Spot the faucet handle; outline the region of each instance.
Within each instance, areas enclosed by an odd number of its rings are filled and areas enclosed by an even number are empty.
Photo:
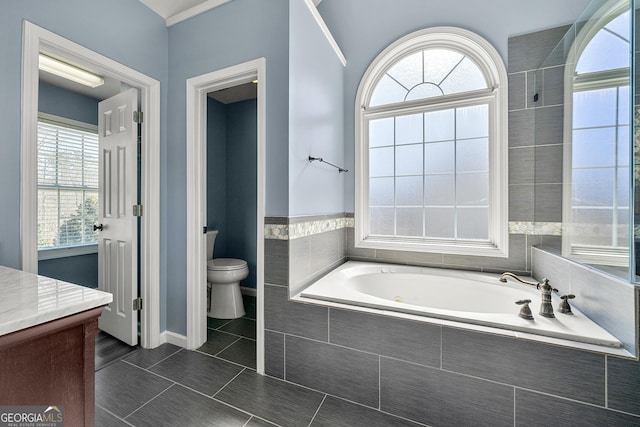
[[[571,310],[571,308],[568,301],[570,299],[574,299],[576,295],[572,294],[567,294],[569,295],[565,295],[561,296],[562,301],[559,306],[557,310],[561,313],[568,314],[573,314]]]
[[[543,290],[546,288],[550,291],[552,292],[559,293],[559,290],[555,288],[553,288],[550,284],[549,286],[549,281],[547,278],[543,278],[542,282],[541,282],[537,284],[536,289],[541,289],[542,286]]]
[[[518,315],[520,317],[529,320],[533,320],[534,318],[531,311],[529,307],[529,303],[531,303],[531,299],[522,299],[524,300],[519,300],[515,302],[517,304],[522,306]]]

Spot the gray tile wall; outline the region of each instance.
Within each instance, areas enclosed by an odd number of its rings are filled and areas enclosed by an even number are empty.
[[[304,241],[265,241],[265,306],[266,368],[267,374],[361,404],[394,415],[433,426],[452,425],[576,425],[640,425],[640,362],[527,341],[401,319],[392,319],[367,313],[323,307],[289,301],[290,282],[295,287],[302,281],[341,261],[340,249],[319,247],[319,243],[333,245],[341,238],[344,243],[342,257],[385,262],[499,271],[505,269],[532,271],[531,246],[546,240],[557,241],[557,236],[511,235],[511,258],[503,259],[453,256],[438,254],[405,253],[354,248],[353,228],[347,228],[341,233],[324,233]],[[555,204],[562,192],[556,175],[543,166],[557,167],[562,124],[557,122],[562,68],[553,66],[536,69],[567,30],[563,28],[514,38],[509,42],[510,116],[510,221],[561,221],[561,213]],[[536,105],[529,102],[526,94],[536,89],[541,95]],[[548,128],[537,134],[533,131],[534,118]],[[522,51],[523,55],[512,54],[513,50]]]
[[[510,202],[509,221],[562,222],[562,182],[564,91],[564,52],[562,44],[556,48],[570,27],[566,26],[511,38],[508,45],[509,99],[509,194]],[[539,97],[534,101],[536,93]]]
[[[266,374],[379,410],[382,416],[386,413],[434,426],[449,425],[552,425],[560,419],[568,425],[587,425],[589,420],[597,420],[597,425],[640,425],[640,362],[522,340],[402,319],[390,318],[368,313],[312,305],[289,301],[289,288],[267,283],[265,290]],[[382,252],[382,258],[393,257],[390,253]],[[275,263],[265,269],[280,268]],[[265,275],[278,276],[265,270]],[[283,254],[271,254],[276,259]]]
[[[548,278],[555,288],[559,289],[561,294],[575,294],[576,298],[571,300],[571,304],[581,310],[584,314],[614,335],[624,344],[626,350],[633,354],[636,353],[637,334],[635,330],[637,309],[636,296],[636,288],[626,281],[594,269],[588,266],[574,262],[545,250],[533,248],[532,253],[532,275],[537,279]]]

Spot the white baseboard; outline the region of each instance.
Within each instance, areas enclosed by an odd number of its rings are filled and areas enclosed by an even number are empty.
[[[242,295],[246,295],[250,296],[257,297],[257,292],[256,288],[242,287],[242,286],[240,287]]]
[[[187,337],[170,331],[165,331],[160,334],[160,340],[161,344],[167,343],[175,345],[180,347],[187,348]]]

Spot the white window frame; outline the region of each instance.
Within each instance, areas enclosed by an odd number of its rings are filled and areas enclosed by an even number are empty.
[[[623,247],[584,245],[574,243],[573,234],[573,208],[572,193],[573,171],[573,96],[575,91],[582,91],[606,88],[618,88],[626,84],[630,86],[630,97],[633,97],[632,87],[628,69],[617,69],[598,71],[576,76],[576,68],[582,54],[593,38],[601,30],[612,20],[611,15],[618,16],[628,11],[628,1],[619,1],[613,4],[606,4],[595,14],[596,18],[589,20],[577,35],[568,55],[565,69],[564,116],[563,173],[562,222],[563,226],[562,237],[562,256],[582,263],[620,267],[629,267],[629,262],[632,240],[628,241],[628,247]],[[634,227],[632,197],[630,197],[629,216],[630,236]],[[633,174],[633,155],[630,155],[629,171]],[[631,114],[629,128],[633,132],[633,114]],[[633,27],[631,30],[633,38]]]
[[[355,247],[364,248],[496,257],[508,257],[508,79],[504,62],[495,48],[485,39],[470,31],[454,27],[434,27],[409,34],[390,45],[374,59],[362,78],[355,100]],[[450,107],[470,105],[479,100],[489,105],[489,241],[369,236],[369,171],[368,120],[387,115],[397,115],[428,109],[443,109]],[[390,67],[402,58],[415,52],[429,48],[440,48],[458,51],[471,58],[480,68],[487,80],[488,89],[367,108],[377,82]]]
[[[61,247],[38,249],[38,260],[46,260],[98,253],[98,243],[93,244],[88,244],[65,247]],[[38,122],[47,123],[71,129],[98,134],[98,126],[83,122],[70,119],[63,117],[40,112],[38,114]]]

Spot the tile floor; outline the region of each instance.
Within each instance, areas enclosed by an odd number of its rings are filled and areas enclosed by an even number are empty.
[[[232,321],[209,319],[209,340],[199,350],[191,351],[169,344],[165,344],[153,350],[138,349],[96,372],[96,426],[219,426],[223,427],[238,426],[256,427],[263,426],[368,426],[417,426],[417,424],[307,388],[271,377],[258,375],[255,370],[255,299],[247,298],[245,302],[246,316]]]

